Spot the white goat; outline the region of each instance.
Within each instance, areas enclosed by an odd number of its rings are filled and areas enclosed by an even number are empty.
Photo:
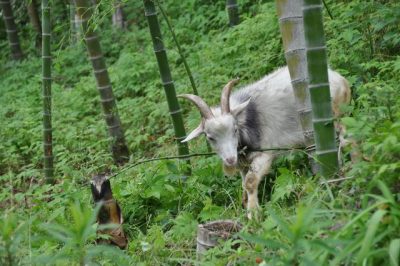
[[[287,67],[283,67],[268,75],[260,80],[237,91],[230,96],[231,91],[234,85],[238,80],[232,80],[223,88],[221,98],[221,107],[210,108],[200,97],[189,94],[179,95],[194,103],[201,113],[202,119],[200,125],[189,134],[183,142],[188,141],[204,133],[212,147],[223,160],[224,170],[227,174],[233,174],[237,168],[241,171],[243,189],[245,190],[243,203],[247,205],[248,215],[251,219],[251,210],[258,207],[258,186],[263,176],[268,173],[275,153],[270,151],[258,152],[250,152],[254,150],[265,148],[292,147],[304,145],[304,139],[298,116],[289,72]],[[330,93],[331,93],[334,116],[339,116],[339,105],[350,101],[350,90],[347,80],[336,72],[329,70]],[[247,146],[249,152],[244,156],[239,156],[237,151]]]

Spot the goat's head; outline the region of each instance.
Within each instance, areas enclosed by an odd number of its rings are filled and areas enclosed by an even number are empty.
[[[195,138],[204,133],[206,136],[208,141],[212,147],[222,159],[224,164],[227,166],[232,167],[236,166],[238,161],[237,151],[239,142],[239,130],[236,118],[246,107],[250,101],[249,100],[236,106],[231,111],[229,99],[231,91],[234,85],[240,80],[234,79],[227,83],[227,85],[223,88],[221,96],[221,104],[220,109],[217,108],[212,110],[205,102],[203,99],[198,96],[190,94],[179,95],[179,97],[185,98],[191,101],[199,110],[202,117],[202,120],[199,126],[190,133],[182,142],[186,142]]]

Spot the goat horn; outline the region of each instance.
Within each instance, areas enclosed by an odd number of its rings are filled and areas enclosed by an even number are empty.
[[[238,83],[239,79],[239,77],[228,82],[223,89],[221,95],[221,106],[222,114],[225,114],[230,113],[230,107],[229,100],[231,92],[232,89],[235,84]]]
[[[195,104],[195,105],[199,110],[203,118],[208,119],[213,117],[213,114],[210,108],[205,102],[203,99],[198,96],[191,94],[181,94],[176,97],[188,99]]]

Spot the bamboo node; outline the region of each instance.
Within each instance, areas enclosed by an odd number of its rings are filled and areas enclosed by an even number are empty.
[[[97,35],[93,34],[95,35],[93,35],[89,37],[86,37],[85,35],[85,41],[91,41],[95,39],[97,39]]]
[[[113,129],[118,128],[121,126],[118,124],[114,124],[116,125],[112,125],[108,126],[108,129]]]
[[[298,78],[300,79],[295,79],[291,81],[291,84],[295,86],[296,85],[303,83],[307,83],[307,79],[305,78]]]
[[[323,46],[319,46],[309,47],[308,46],[307,51],[317,51],[326,50],[326,46],[324,44]]]
[[[315,4],[313,5],[308,5],[303,7],[303,12],[306,11],[312,10],[315,9],[322,9],[322,4]]]
[[[174,115],[182,112],[182,110],[180,109],[172,111],[168,112],[171,114],[169,115]]]
[[[97,60],[103,57],[103,56],[104,55],[100,54],[96,56],[90,56],[89,59],[93,61],[96,60]]]
[[[162,81],[162,85],[164,86],[173,84],[175,82],[172,80],[168,81]]]
[[[325,83],[311,84],[309,84],[309,89],[318,89],[323,87],[327,87],[328,86],[329,88],[329,82]]]
[[[112,102],[114,101],[114,98],[112,97],[110,98],[103,99],[99,100],[103,103]]]
[[[166,51],[166,50],[162,43],[159,45],[156,46],[161,46],[156,48],[154,45],[153,51],[156,53],[159,53],[165,51]]]
[[[303,43],[304,47],[299,48],[289,49],[285,52],[285,56],[291,56],[293,54],[299,54],[299,57],[303,56],[304,57],[306,56],[302,54],[306,49],[304,44]]]
[[[14,29],[12,30],[6,29],[7,34],[8,33],[13,33],[18,31]]]
[[[102,90],[111,89],[111,85],[107,85],[105,86],[98,86],[97,88],[98,90]]]
[[[103,117],[106,118],[114,118],[115,116],[115,115],[111,113],[112,114],[107,114],[103,113]]]
[[[287,17],[283,17],[279,18],[279,22],[295,21],[298,20],[302,21],[303,20],[303,16],[289,16]]]
[[[335,155],[338,151],[337,148],[333,148],[335,149],[331,149],[320,151],[316,151],[316,155],[323,155],[331,153],[335,153]]]
[[[333,118],[331,117],[327,118],[314,118],[311,120],[315,123],[328,123],[333,122]]]
[[[51,33],[48,33],[42,32],[42,36],[51,36]]]
[[[105,69],[95,70],[94,69],[94,73],[97,74],[103,73],[107,71],[107,68],[103,68]]]
[[[157,16],[158,12],[156,10],[154,11],[150,11],[152,12],[146,11],[145,10],[145,15],[146,17],[153,16]]]

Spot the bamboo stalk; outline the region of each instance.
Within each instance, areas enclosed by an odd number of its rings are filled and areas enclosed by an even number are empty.
[[[229,21],[229,25],[232,27],[237,25],[240,23],[239,12],[239,8],[236,0],[227,0],[226,3],[226,7],[228,14]]]
[[[31,0],[28,2],[27,9],[30,22],[37,33],[36,43],[36,47],[39,48],[41,44],[41,36],[42,32],[40,19],[36,8],[36,2],[35,0]]]
[[[54,169],[53,162],[54,160],[53,153],[52,120],[52,107],[51,84],[52,79],[51,74],[51,34],[50,11],[50,6],[48,0],[42,0],[42,80],[43,108],[43,138],[44,160],[44,173],[45,179],[47,183],[54,183]]]
[[[74,0],[70,0],[69,3],[69,10],[70,28],[70,40],[71,44],[73,44],[77,42],[77,33],[79,29],[79,28],[76,27],[76,23],[75,18],[76,20],[76,14]]]
[[[199,95],[198,92],[192,73],[182,50],[175,33],[166,13],[158,0],[155,0],[161,12],[161,13],[165,20],[172,36],[176,46],[179,54],[183,63],[191,85],[193,92],[194,95]],[[211,148],[210,144],[206,141],[207,149],[210,153],[211,149]]]
[[[111,150],[115,163],[119,164],[123,164],[129,160],[129,153],[122,128],[110,80],[104,58],[102,54],[100,43],[98,38],[92,27],[89,24],[89,19],[91,18],[92,14],[91,6],[88,0],[76,0],[76,9],[81,21],[87,49],[93,68],[98,90],[100,95],[104,119],[107,125],[109,134],[112,140],[111,146]]]
[[[308,88],[310,95],[312,110],[312,118],[315,135],[316,153],[317,161],[320,166],[322,176],[329,177],[336,173],[338,169],[337,147],[335,139],[335,135],[328,76],[327,59],[325,42],[322,15],[322,4],[321,0],[304,0],[303,10],[306,51],[308,71],[309,83]]]
[[[36,7],[36,1],[34,0],[30,0],[27,6],[28,14],[31,24],[38,34],[41,34],[41,25],[40,21]]]
[[[122,29],[125,28],[124,14],[121,1],[120,0],[116,0],[114,3],[114,12],[112,15],[112,22],[114,27]]]
[[[178,151],[179,155],[185,155],[189,154],[187,143],[183,143],[181,142],[186,136],[182,115],[182,111],[177,100],[175,88],[172,78],[165,48],[163,42],[154,2],[151,0],[143,0],[145,12],[147,18],[149,29],[153,44],[154,52],[158,63],[160,75],[166,96],[175,133],[176,140],[178,147]],[[188,165],[190,160],[186,160]]]
[[[3,18],[5,25],[7,34],[9,41],[12,56],[14,60],[20,60],[23,58],[23,54],[21,49],[19,40],[17,27],[15,23],[12,9],[11,5],[10,0],[0,0],[0,4],[2,8],[3,12]]]
[[[276,0],[277,13],[278,13],[280,29],[284,48],[286,61],[289,69],[297,110],[305,141],[306,146],[314,144],[314,140],[312,124],[312,116],[310,98],[308,90],[307,73],[307,63],[305,45],[302,8],[303,0]]]
[[[161,5],[158,0],[156,0],[158,6],[160,10],[162,15],[164,18],[166,22],[170,32],[176,45],[182,61],[183,63],[191,84],[194,95],[198,95],[198,93],[196,85],[191,71],[181,48],[171,24],[166,13]]]

